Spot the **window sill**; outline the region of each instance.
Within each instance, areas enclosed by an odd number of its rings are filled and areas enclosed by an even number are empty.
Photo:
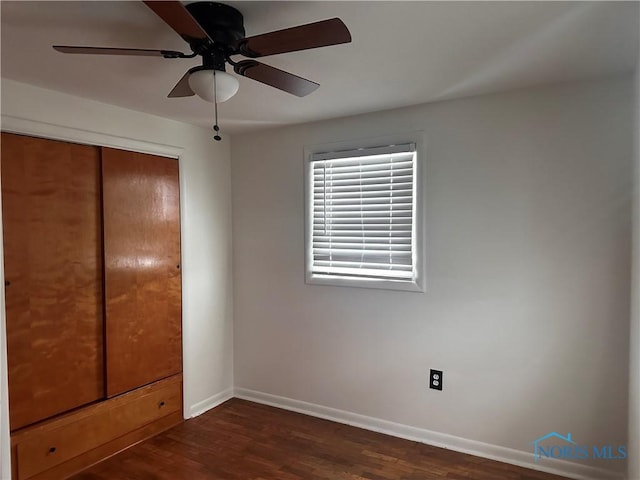
[[[306,276],[306,283],[310,285],[318,285],[362,288],[379,289],[403,291],[425,293],[424,285],[419,281],[407,281],[395,280],[373,279],[357,278],[341,277],[329,275],[315,274],[308,272]]]

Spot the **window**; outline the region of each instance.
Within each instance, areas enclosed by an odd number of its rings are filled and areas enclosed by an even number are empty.
[[[312,154],[308,162],[307,205],[307,282],[327,284],[422,291],[418,259],[417,198],[417,164],[415,143],[344,151]]]

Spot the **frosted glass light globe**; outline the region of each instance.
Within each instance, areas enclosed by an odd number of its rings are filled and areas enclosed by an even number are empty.
[[[217,100],[217,103],[225,102],[236,94],[239,88],[239,83],[237,77],[222,71],[215,71],[216,90],[217,98],[214,92],[214,69],[204,69],[192,72],[189,76],[188,81],[191,88],[200,98],[212,103]]]

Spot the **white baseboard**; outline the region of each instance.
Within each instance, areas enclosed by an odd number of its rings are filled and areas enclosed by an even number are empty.
[[[293,399],[242,388],[234,388],[234,396],[238,398],[284,409],[357,427],[409,440],[502,462],[567,477],[578,480],[623,480],[623,474],[572,462],[554,459],[544,459],[544,463],[534,463],[532,451],[521,451],[509,448],[489,444],[401,424]]]
[[[200,415],[213,408],[214,408],[230,399],[234,397],[234,392],[233,388],[229,388],[225,390],[207,398],[204,400],[196,403],[189,408],[189,413],[188,418],[192,418]]]

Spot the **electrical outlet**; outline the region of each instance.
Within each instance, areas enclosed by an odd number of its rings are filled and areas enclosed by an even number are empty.
[[[437,390],[443,390],[443,371],[431,369],[430,371],[429,384],[429,388]]]

